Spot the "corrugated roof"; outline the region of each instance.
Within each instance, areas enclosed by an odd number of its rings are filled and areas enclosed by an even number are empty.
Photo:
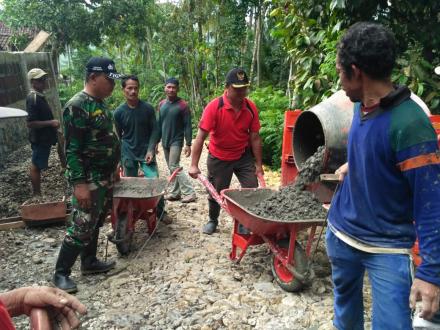
[[[12,35],[16,34],[21,35],[25,34],[32,38],[36,35],[38,31],[35,29],[33,29],[25,27],[16,29],[12,29],[8,27],[2,22],[0,20],[0,50],[6,50],[9,42]]]

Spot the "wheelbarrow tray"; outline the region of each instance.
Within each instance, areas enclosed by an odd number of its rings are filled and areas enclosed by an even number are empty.
[[[120,181],[116,182],[113,189],[113,197],[120,198],[145,199],[157,199],[165,193],[165,189],[168,183],[167,179],[157,178],[131,177],[121,177]]]
[[[325,219],[295,219],[295,214],[292,214],[292,219],[289,221],[262,217],[252,212],[250,208],[260,202],[272,195],[276,191],[268,188],[241,188],[239,189],[225,189],[220,193],[223,197],[229,214],[253,233],[259,235],[266,235],[285,234],[315,225],[319,225],[325,223]]]
[[[46,225],[60,222],[65,221],[66,217],[66,213],[67,208],[65,200],[65,196],[61,201],[43,202],[39,203],[25,204],[21,205],[20,210],[22,219],[27,226],[35,226]]]

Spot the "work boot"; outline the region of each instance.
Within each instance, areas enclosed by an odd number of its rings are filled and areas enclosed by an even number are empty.
[[[218,225],[218,221],[217,219],[213,220],[214,219],[209,219],[209,221],[203,226],[203,230],[202,230],[204,234],[206,234],[210,235],[215,232]]]
[[[102,273],[109,271],[115,267],[115,261],[107,262],[100,261],[96,256],[97,252],[97,246],[98,242],[99,230],[92,238],[91,242],[84,248],[81,254],[81,273],[84,275]]]
[[[162,222],[167,225],[172,224],[173,222],[173,220],[165,211],[162,216],[161,221]]]
[[[179,195],[174,196],[172,195],[166,195],[165,198],[165,200],[172,202],[170,201],[177,201],[181,200],[181,196]]]
[[[73,246],[68,243],[64,240],[61,247],[56,264],[55,271],[53,278],[53,282],[56,287],[69,293],[73,293],[77,291],[77,287],[74,281],[72,281],[69,277],[71,273],[71,269],[81,251],[81,247],[77,246]]]
[[[190,195],[188,195],[184,196],[181,200],[182,203],[191,203],[196,201],[197,199],[196,195],[194,194]]]

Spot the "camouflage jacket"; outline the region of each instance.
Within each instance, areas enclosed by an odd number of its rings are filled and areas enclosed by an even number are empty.
[[[111,180],[120,158],[120,150],[118,138],[114,131],[113,115],[102,101],[99,101],[82,91],[78,93],[71,99],[67,103],[64,108],[63,116],[65,135],[65,150],[67,161],[67,175],[68,179],[71,184],[82,183],[97,183]]]

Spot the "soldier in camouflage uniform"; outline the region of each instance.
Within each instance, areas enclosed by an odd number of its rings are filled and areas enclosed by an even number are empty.
[[[65,106],[63,114],[66,142],[65,146],[67,162],[67,177],[74,190],[72,200],[72,212],[70,217],[66,235],[63,241],[56,265],[53,281],[57,287],[68,292],[77,292],[77,286],[69,277],[77,257],[81,254],[81,274],[102,273],[114,268],[115,262],[106,263],[98,260],[96,256],[99,231],[111,206],[112,186],[120,155],[118,137],[114,134],[112,114],[103,101],[107,97],[111,95],[115,85],[114,79],[120,79],[121,75],[116,72],[114,62],[108,58],[92,57],[86,65],[86,82],[84,90],[76,94]]]

